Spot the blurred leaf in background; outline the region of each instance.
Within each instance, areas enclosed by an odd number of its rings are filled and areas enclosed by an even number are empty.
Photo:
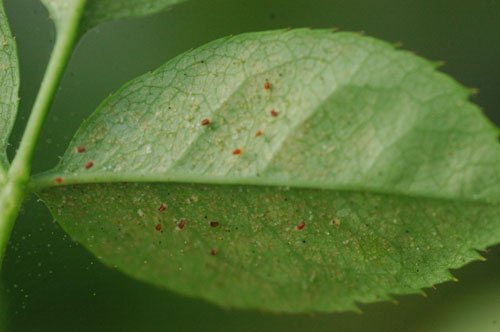
[[[54,167],[83,118],[87,117],[106,96],[129,80],[162,64],[179,53],[228,34],[292,27],[338,27],[343,30],[364,31],[369,35],[392,42],[402,42],[404,47],[430,59],[445,60],[443,70],[467,86],[479,88],[480,94],[474,99],[492,119],[500,123],[500,62],[500,2],[495,0],[472,2],[468,0],[407,0],[354,1],[318,0],[312,5],[310,0],[263,0],[245,1],[223,0],[192,0],[175,7],[170,11],[144,19],[128,20],[102,25],[84,37],[73,57],[47,123],[36,157],[34,168],[36,172]],[[363,306],[364,315],[350,313],[309,316],[280,316],[253,312],[227,311],[201,301],[183,297],[140,283],[104,266],[85,250],[71,241],[53,221],[45,207],[34,198],[27,203],[17,224],[6,259],[3,272],[10,303],[9,308],[13,331],[158,331],[171,330],[194,331],[380,331],[432,331],[447,332],[459,327],[464,331],[499,331],[500,310],[495,310],[495,303],[500,303],[500,251],[497,247],[485,256],[490,260],[485,263],[475,263],[455,273],[461,281],[438,286],[437,291],[431,290],[428,298],[413,296],[399,298],[400,305],[385,303]],[[38,0],[5,0],[13,31],[17,38],[22,78],[20,115],[11,142],[10,157],[14,151],[45,67],[54,37],[54,31],[47,13]]]

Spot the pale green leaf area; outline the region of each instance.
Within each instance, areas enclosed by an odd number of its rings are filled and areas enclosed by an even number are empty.
[[[6,173],[8,166],[6,151],[9,136],[16,116],[18,100],[19,77],[16,47],[14,39],[11,34],[3,6],[3,3],[0,3],[0,184],[5,181]]]
[[[187,295],[198,296],[225,306],[288,312],[354,310],[356,303],[390,299],[391,294],[408,294],[451,278],[448,271],[480,257],[475,251],[498,242],[500,234],[500,146],[496,140],[496,129],[467,98],[468,90],[434,68],[433,64],[381,41],[351,33],[335,33],[324,30],[290,30],[248,34],[222,39],[181,55],[155,71],[134,80],[105,101],[77,133],[57,170],[38,177],[32,185],[44,189],[42,196],[63,228],[105,262],[135,277]]]
[[[164,10],[176,4],[183,2],[185,0],[88,0],[86,9],[83,18],[83,29],[86,30],[105,22],[123,18],[138,17],[153,14]]]
[[[499,229],[493,224],[500,212],[500,205],[481,203],[421,198],[363,192],[252,186],[171,184],[102,184],[76,185],[48,191],[42,194],[57,219],[74,239],[82,243],[106,263],[135,277],[184,294],[201,297],[224,306],[290,312],[356,310],[356,302],[370,302],[390,299],[390,294],[418,293],[420,289],[452,278],[446,268],[456,268],[480,256],[471,249],[491,243],[500,237]],[[161,204],[169,205],[165,212],[158,211]],[[182,219],[187,220],[182,231],[178,226]],[[306,225],[301,231],[296,228],[302,220]],[[213,221],[220,224],[213,228]]]
[[[14,123],[17,111],[19,82],[19,71],[16,47],[14,38],[11,33],[3,5],[0,0],[0,268],[9,236],[12,228],[12,223],[3,221],[6,219],[12,220],[13,211],[21,204],[12,203],[12,200],[16,195],[15,185],[9,179],[10,171],[6,151],[11,130]]]
[[[83,6],[83,14],[81,18],[81,31],[84,32],[102,23],[123,18],[138,17],[153,14],[164,10],[173,5],[183,2],[185,0],[41,0],[48,9],[53,17],[57,25],[63,24],[77,7]]]

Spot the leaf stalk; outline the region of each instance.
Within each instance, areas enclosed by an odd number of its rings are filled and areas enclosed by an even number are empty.
[[[27,184],[30,176],[33,156],[43,125],[73,50],[79,36],[80,23],[84,8],[85,0],[78,0],[74,9],[68,17],[64,25],[59,27],[55,44],[43,79],[25,129],[19,148],[8,172],[6,181],[0,193],[0,270],[7,246],[15,221],[28,190]]]

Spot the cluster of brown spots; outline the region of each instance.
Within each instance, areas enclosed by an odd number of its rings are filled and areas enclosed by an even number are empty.
[[[214,220],[215,221],[211,221],[210,223],[210,226],[214,228],[219,226],[220,224],[219,222]]]
[[[167,209],[167,204],[163,203],[162,203],[158,209],[158,211],[163,212]]]
[[[179,230],[183,230],[185,227],[187,222],[186,219],[180,219],[177,225],[177,227]]]
[[[232,151],[233,156],[234,155],[241,155],[243,151],[242,149],[238,148]]]
[[[82,146],[79,146],[75,148],[75,151],[78,153],[82,153],[86,152],[86,148]]]
[[[162,224],[158,223],[155,227],[155,230],[159,232],[161,232],[162,228]]]
[[[270,82],[266,79],[264,85],[264,89],[267,90],[271,90],[272,86]]]
[[[85,169],[89,169],[93,167],[94,166],[94,162],[91,160],[89,161],[85,164]]]
[[[295,230],[298,231],[302,230],[304,229],[306,225],[304,221],[301,221],[296,225]]]
[[[273,108],[270,112],[271,116],[273,117],[277,117],[279,114],[279,112],[274,109]]]
[[[60,184],[64,182],[64,179],[61,177],[56,177],[55,176],[54,181],[56,184]]]
[[[210,253],[212,256],[216,256],[218,252],[217,249],[213,248],[212,248],[210,252]]]
[[[201,123],[202,126],[206,126],[210,124],[211,123],[210,119],[206,118],[202,120]]]
[[[263,134],[264,133],[260,130],[258,130],[255,134],[256,137],[262,136]]]

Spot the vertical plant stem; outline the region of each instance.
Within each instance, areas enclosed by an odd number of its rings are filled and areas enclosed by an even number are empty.
[[[21,141],[19,148],[8,172],[6,181],[0,193],[0,247],[0,270],[7,246],[15,221],[27,192],[27,184],[29,180],[33,155],[44,121],[49,110],[74,47],[79,35],[79,25],[86,0],[80,0],[75,8],[66,19],[64,26],[60,27],[57,32],[57,38],[40,88]]]

